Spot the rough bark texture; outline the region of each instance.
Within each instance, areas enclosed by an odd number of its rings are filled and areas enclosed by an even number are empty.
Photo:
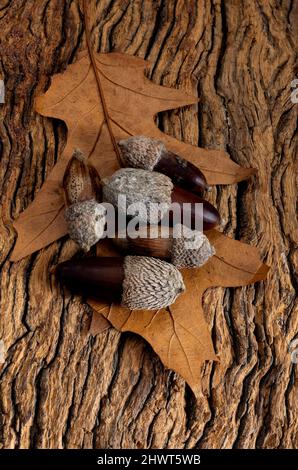
[[[38,116],[33,109],[33,99],[49,86],[51,75],[65,69],[85,45],[82,20],[77,1],[68,0],[0,1],[1,60],[0,75],[6,83],[6,102],[1,106],[1,164],[0,173],[2,214],[1,229],[1,303],[0,336],[7,350],[4,364],[0,365],[1,383],[1,441],[4,448],[118,448],[195,448],[298,447],[297,365],[292,362],[288,344],[297,337],[297,241],[295,163],[297,148],[296,120],[298,105],[291,102],[291,82],[295,77],[295,28],[297,24],[298,1],[140,0],[94,0],[92,21],[95,49],[104,52],[116,50],[151,60],[150,78],[157,83],[185,89],[202,97],[198,110],[193,106],[159,115],[159,125],[166,132],[182,140],[205,147],[226,149],[239,165],[257,167],[259,177],[232,187],[215,187],[210,197],[226,220],[225,233],[259,247],[265,261],[272,266],[267,281],[246,288],[209,290],[205,296],[205,313],[221,363],[207,363],[202,371],[202,393],[197,402],[180,377],[165,369],[147,344],[133,334],[121,335],[112,328],[93,338],[89,335],[90,309],[79,300],[51,289],[49,267],[56,264],[69,242],[65,239],[13,265],[8,261],[16,236],[10,224],[34,197],[63,149],[67,137],[64,123]]]

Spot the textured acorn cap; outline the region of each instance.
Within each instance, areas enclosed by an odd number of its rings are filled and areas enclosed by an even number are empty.
[[[127,207],[132,204],[136,204],[135,208],[137,208],[139,221],[147,223],[151,222],[156,223],[167,213],[171,204],[171,196],[173,185],[170,178],[162,174],[145,170],[132,168],[121,168],[110,177],[103,180],[103,200],[112,204],[122,213],[127,213]],[[159,208],[151,206],[151,203],[160,204]],[[126,201],[118,198],[121,195],[126,197]]]
[[[103,205],[94,200],[88,200],[86,201],[78,202],[69,206],[65,210],[64,215],[67,225],[69,236],[73,240],[85,251],[89,251],[91,247],[100,240],[103,234],[106,222],[106,210]]]
[[[133,136],[118,142],[122,154],[123,160],[126,166],[130,167],[139,168],[151,171],[153,170],[160,158],[163,152],[167,150],[163,142],[152,138],[140,135],[142,136]]]
[[[124,259],[124,275],[122,299],[122,306],[132,309],[145,309],[152,310],[164,308],[174,303],[176,299],[185,289],[185,287],[181,273],[171,264],[155,258],[139,256],[126,256]]]
[[[212,257],[215,253],[215,249],[210,243],[207,237],[200,231],[194,231],[183,225],[177,224],[173,230],[173,238],[171,250],[171,261],[177,268],[192,267],[199,267],[205,264],[211,256]]]

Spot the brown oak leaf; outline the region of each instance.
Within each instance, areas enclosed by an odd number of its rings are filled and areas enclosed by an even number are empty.
[[[102,315],[93,314],[92,317],[89,331],[92,336],[94,336],[101,333],[105,331],[111,327],[111,323]]]
[[[61,119],[67,124],[68,138],[65,150],[34,200],[15,222],[14,226],[18,233],[18,238],[11,257],[11,261],[16,261],[49,244],[66,234],[66,227],[63,216],[63,201],[62,180],[65,169],[74,149],[79,148],[90,158],[90,162],[97,168],[102,178],[111,174],[118,168],[117,160],[106,124],[103,110],[98,91],[96,78],[87,52],[83,52],[75,63],[68,66],[65,72],[54,76],[49,91],[37,98],[35,109],[43,116]],[[156,85],[144,76],[144,72],[148,66],[147,62],[137,57],[119,53],[94,54],[108,110],[113,134],[117,140],[133,135],[147,135],[164,141],[168,148],[198,166],[204,174],[209,184],[229,184],[248,178],[255,170],[251,168],[245,169],[234,163],[224,151],[203,149],[182,142],[161,132],[154,123],[154,116],[162,111],[196,103],[199,99],[180,90]]]
[[[75,148],[80,148],[103,177],[111,174],[119,167],[111,136],[117,140],[133,135],[146,135],[163,140],[169,149],[195,164],[203,171],[209,184],[231,184],[247,178],[254,173],[254,169],[245,169],[230,160],[225,152],[217,150],[207,150],[183,143],[161,132],[155,124],[154,117],[158,112],[196,103],[197,98],[182,91],[153,84],[144,74],[147,64],[144,60],[135,57],[117,53],[87,55],[84,51],[75,64],[70,65],[64,73],[54,76],[49,90],[36,100],[36,109],[41,115],[63,120],[67,124],[68,136],[66,148],[35,199],[14,224],[19,235],[11,259],[15,261],[47,245],[66,234],[66,228],[63,216],[63,196],[62,179],[67,164]],[[213,286],[240,286],[265,278],[267,269],[261,262],[255,248],[230,239],[215,231],[207,233],[218,253],[201,269],[182,270],[187,291],[169,308],[156,311],[130,311],[119,306],[89,301],[95,312],[91,326],[91,333],[96,334],[112,325],[120,331],[131,331],[143,336],[152,346],[166,366],[181,374],[197,395],[199,389],[200,377],[200,366],[204,360],[217,360],[202,309],[202,295],[207,288]],[[99,256],[113,253],[107,241],[99,244]],[[109,118],[107,122],[96,74],[99,74]],[[95,74],[90,56],[96,65]]]
[[[200,391],[201,364],[207,360],[218,360],[214,350],[209,329],[204,316],[202,304],[202,296],[206,289],[217,286],[228,287],[244,286],[265,279],[269,268],[261,262],[256,248],[225,236],[214,229],[206,233],[216,250],[216,254],[202,267],[181,270],[186,288],[185,292],[168,308],[154,311],[142,310],[134,311],[115,305],[110,305],[104,302],[89,300],[89,304],[99,315],[94,314],[94,317],[102,316],[117,329],[122,332],[127,331],[137,333],[149,342],[166,367],[179,373],[191,387],[195,395]],[[112,248],[106,244],[98,244],[98,255],[104,256],[116,254]],[[100,333],[102,329],[100,324],[99,330],[93,327],[92,334]],[[94,325],[98,319],[94,318]]]

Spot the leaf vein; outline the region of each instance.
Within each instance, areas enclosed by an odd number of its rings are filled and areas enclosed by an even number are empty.
[[[64,208],[64,203],[57,212],[54,218],[44,227],[42,231],[41,231],[32,239],[23,247],[23,249],[27,249],[34,241],[40,237],[40,235],[46,231],[56,219],[60,214],[63,208]]]
[[[115,81],[110,78],[99,68],[97,68],[98,72],[109,82],[116,86],[134,93],[151,99],[155,99],[168,102],[168,101],[172,101],[185,103],[186,107],[189,104],[184,102],[186,101],[186,98],[182,99],[176,98],[165,98],[157,96],[155,96],[151,94],[144,93],[134,89],[132,89]],[[149,80],[144,76],[145,81],[149,83],[152,87],[153,83]],[[193,96],[194,104],[196,100]],[[188,99],[192,98],[190,95]]]
[[[91,68],[91,63],[90,63],[86,74],[76,86],[74,87],[59,100],[53,104],[53,105],[48,108],[51,109],[52,109],[59,104],[75,91],[77,89],[82,85],[87,78],[90,72]]]
[[[184,349],[181,341],[178,334],[177,333],[175,325],[175,321],[172,314],[171,310],[169,308],[169,313],[172,320],[173,327],[175,334],[176,337],[180,345],[182,351],[186,360],[190,373],[194,381],[195,381],[195,377],[194,377],[190,363],[187,355]]]

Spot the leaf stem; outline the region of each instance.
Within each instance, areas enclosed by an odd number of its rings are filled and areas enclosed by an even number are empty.
[[[98,90],[103,110],[105,120],[116,155],[120,166],[122,166],[122,160],[120,150],[117,144],[112,128],[111,121],[108,110],[100,77],[92,46],[90,30],[89,29],[89,25],[87,9],[87,0],[83,0],[83,9],[85,30],[87,46],[90,59],[94,72]]]

